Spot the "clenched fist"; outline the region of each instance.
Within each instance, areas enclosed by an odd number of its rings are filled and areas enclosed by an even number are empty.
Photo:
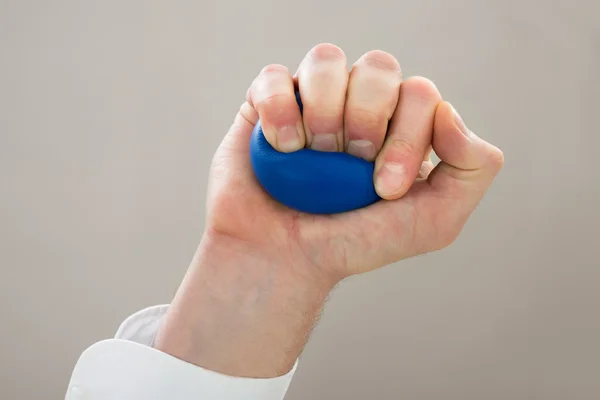
[[[502,166],[503,153],[471,132],[450,104],[444,101],[434,84],[425,78],[415,77],[403,81],[399,62],[391,55],[381,51],[368,52],[355,62],[349,73],[344,52],[334,45],[320,44],[308,53],[294,76],[282,65],[269,65],[262,70],[247,92],[247,99],[214,159],[207,212],[209,232],[251,244],[255,250],[284,268],[316,269],[339,278],[366,271],[412,256],[447,246],[456,238],[467,219]],[[356,211],[328,216],[304,214],[284,207],[269,197],[254,177],[249,158],[250,134],[260,117],[266,139],[273,147],[282,152],[293,152],[304,147],[331,152],[343,151],[375,163],[374,182],[378,194],[386,200]],[[442,161],[435,169],[430,159],[432,148]],[[304,107],[302,115],[294,97],[297,89],[300,93]]]
[[[207,226],[197,253],[160,329],[156,341],[157,348],[189,362],[230,375],[269,378],[289,372],[305,344],[329,291],[343,278],[450,245],[503,165],[503,153],[470,131],[452,106],[444,100],[433,82],[417,76],[402,81],[400,65],[392,55],[381,51],[371,51],[359,58],[348,72],[346,59],[342,50],[330,44],[321,44],[309,51],[294,76],[280,64],[265,67],[250,86],[244,103],[215,155],[211,170],[207,207]],[[374,179],[377,192],[384,200],[358,210],[334,215],[311,215],[292,210],[273,200],[258,183],[250,163],[250,141],[253,128],[260,119],[269,144],[281,152],[291,152],[307,147],[320,151],[343,152],[375,162]],[[433,149],[442,161],[435,167],[429,158]],[[303,106],[302,114],[295,98],[295,90],[300,90]]]

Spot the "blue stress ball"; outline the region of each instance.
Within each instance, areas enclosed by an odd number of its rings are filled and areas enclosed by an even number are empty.
[[[342,152],[322,152],[309,149],[303,149],[290,153],[277,152],[266,140],[260,121],[254,126],[250,146],[250,155],[252,167],[259,182],[272,198],[292,209],[313,214],[330,214],[346,212],[367,206],[380,200],[375,190],[373,180],[374,163]],[[296,96],[301,112],[302,105],[298,92]]]

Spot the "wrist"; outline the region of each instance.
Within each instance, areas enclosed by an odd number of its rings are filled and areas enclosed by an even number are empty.
[[[301,352],[320,313],[324,302],[337,281],[305,266],[295,264],[295,260],[288,260],[257,250],[255,246],[221,235],[206,232],[186,276],[157,335],[154,347],[186,361],[228,375],[260,378],[280,376],[288,372]]]

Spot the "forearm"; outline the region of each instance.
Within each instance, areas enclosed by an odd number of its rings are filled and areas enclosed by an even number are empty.
[[[232,240],[205,235],[183,282],[175,298],[155,341],[155,348],[191,363],[228,375],[250,377],[274,377],[288,372],[301,352],[320,313],[324,302],[335,281],[311,275],[294,273],[295,268],[273,264],[264,254],[256,254],[251,247]]]

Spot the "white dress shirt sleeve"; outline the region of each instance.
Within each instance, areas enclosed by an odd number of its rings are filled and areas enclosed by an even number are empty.
[[[96,400],[131,400],[136,399],[153,400],[283,400],[297,365],[297,361],[290,373],[282,376],[268,379],[256,379],[228,376],[196,366],[157,350],[152,347],[157,330],[168,305],[145,308],[126,319],[119,328],[114,339],[105,340],[94,344],[82,353],[73,371],[66,396],[67,400],[91,399]]]

